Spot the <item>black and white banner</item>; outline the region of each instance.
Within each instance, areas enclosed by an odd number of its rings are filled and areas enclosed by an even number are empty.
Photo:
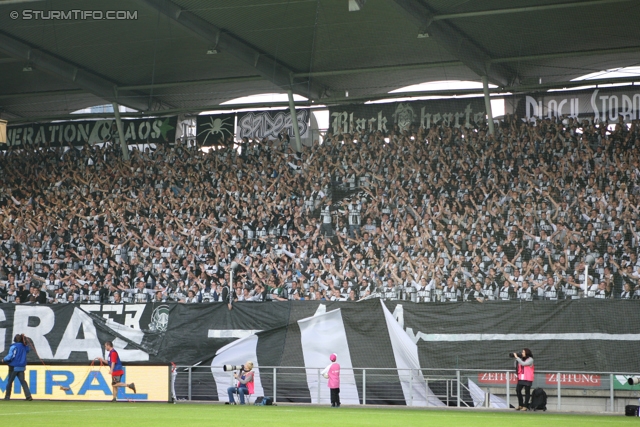
[[[277,139],[280,133],[285,129],[288,131],[288,135],[292,138],[294,134],[293,122],[290,113],[287,109],[286,111],[259,111],[242,113],[238,114],[237,131],[237,137],[242,138],[256,138],[261,139],[265,137],[269,139]],[[297,125],[300,133],[300,137],[304,139],[309,137],[309,127],[310,111],[307,109],[296,109]]]
[[[230,136],[233,136],[235,132],[235,114],[219,114],[217,115],[199,115],[196,119],[196,139],[199,144],[205,146],[211,146],[220,144],[225,139]]]
[[[486,370],[511,368],[514,362],[507,355],[526,347],[532,349],[537,369],[550,371],[613,372],[640,372],[640,359],[629,356],[640,352],[640,333],[635,324],[640,318],[637,301],[596,300],[568,300],[550,304],[545,301],[508,304],[425,304],[387,303],[409,337],[418,345],[421,368],[461,367]]]
[[[624,121],[640,119],[640,90],[630,87],[622,88],[602,88],[585,91],[569,91],[547,92],[538,94],[518,95],[506,98],[507,112],[516,114],[520,117],[531,118],[544,118],[561,117],[565,115],[570,117],[591,118],[595,117],[597,122],[617,122],[619,116],[622,116]]]
[[[47,145],[55,147],[102,143],[102,142],[119,140],[117,128],[115,119],[103,119],[99,120],[86,120],[17,125],[9,125],[7,129],[7,146],[15,147],[30,146],[35,147]],[[177,122],[177,117],[166,117],[142,119],[122,119],[123,130],[127,144],[159,143],[174,142]]]
[[[199,364],[191,373],[203,381],[192,383],[192,397],[224,400],[232,378],[220,368],[225,364],[237,365],[252,360],[259,378],[255,383],[257,395],[271,395],[274,389],[272,368],[262,371],[260,367],[278,367],[277,390],[279,400],[325,403],[329,398],[326,380],[318,374],[329,362],[328,355],[335,352],[342,367],[341,397],[345,403],[358,404],[364,399],[362,368],[367,368],[367,403],[388,403],[437,406],[443,403],[433,394],[442,395],[437,383],[427,382],[422,369],[474,369],[490,371],[512,369],[513,361],[507,355],[526,347],[532,349],[537,371],[640,372],[640,335],[636,325],[640,324],[638,301],[605,301],[585,300],[550,302],[471,304],[420,304],[372,300],[356,303],[317,301],[282,303],[236,303],[231,311],[223,304],[198,304],[55,305],[51,306],[2,304],[0,308],[0,357],[5,356],[15,334],[24,333],[32,339],[38,354],[30,352],[29,363],[51,362],[86,363],[103,354],[103,342],[112,339],[124,362]],[[184,375],[175,383],[178,395],[186,393],[187,385]]]
[[[457,127],[464,126],[468,127],[475,123],[482,123],[486,122],[484,98],[464,98],[462,99],[450,99],[388,103],[343,105],[330,107],[330,129],[333,134],[360,132],[390,131],[397,125],[400,131],[408,130],[412,126],[428,128],[435,124],[442,123],[446,126],[452,126]]]

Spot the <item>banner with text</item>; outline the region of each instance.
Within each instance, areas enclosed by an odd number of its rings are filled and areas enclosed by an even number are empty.
[[[265,137],[269,139],[277,139],[283,130],[287,130],[291,139],[293,139],[294,129],[289,110],[285,111],[261,111],[241,113],[238,114],[237,128],[237,137],[242,138],[256,138],[261,139]],[[296,109],[297,125],[300,133],[300,137],[304,139],[309,137],[310,119],[310,110],[306,109]]]
[[[506,113],[516,114],[522,118],[547,118],[567,116],[590,119],[595,117],[596,121],[601,122],[610,121],[616,122],[621,115],[624,121],[640,119],[640,90],[630,86],[619,88],[600,88],[591,90],[546,92],[542,93],[517,95],[506,98]]]
[[[111,401],[113,397],[111,382],[111,377],[108,366],[70,365],[51,365],[35,364],[28,367],[25,373],[25,378],[34,399],[41,400],[73,400],[96,401]],[[118,400],[135,401],[166,402],[170,400],[169,390],[170,366],[126,366],[121,382],[136,382],[136,393],[127,388],[118,388]],[[0,366],[0,393],[4,394],[7,388],[8,366]],[[25,397],[19,381],[14,381],[13,398],[18,400]]]
[[[486,123],[486,118],[484,98],[464,98],[462,99],[448,99],[421,101],[402,102],[371,104],[355,104],[330,107],[330,117],[329,130],[335,134],[341,133],[387,131],[392,130],[397,125],[400,131],[408,130],[411,126],[429,128],[435,124],[442,123],[447,126],[459,127],[464,126],[468,127],[478,123]]]
[[[402,337],[403,346],[413,345],[422,368],[450,368],[479,369],[485,372],[512,369],[514,361],[508,355],[525,347],[533,351],[537,370],[552,372],[640,372],[640,361],[628,355],[640,353],[640,335],[634,326],[640,323],[639,301],[608,301],[586,300],[550,302],[466,304],[422,304],[403,302],[371,300],[354,304],[325,301],[312,301],[285,303],[236,303],[230,311],[225,304],[100,304],[28,305],[0,304],[0,357],[5,356],[15,334],[23,333],[30,337],[37,351],[30,354],[29,363],[39,362],[38,357],[47,362],[83,363],[103,355],[104,341],[112,340],[124,362],[191,364],[214,358],[222,348],[239,339],[255,335],[257,356],[261,363],[276,367],[285,359],[288,366],[305,366],[305,344],[301,330],[305,319],[340,308],[342,313],[336,323],[345,331],[340,346],[349,349],[353,368],[369,367],[392,368],[395,360],[393,352],[384,349],[392,346],[395,337]],[[382,307],[387,307],[399,327],[393,328],[389,325]],[[569,377],[565,380],[584,382],[584,377]],[[373,348],[378,349],[374,358],[370,353]],[[496,379],[481,377],[478,382]]]
[[[119,141],[118,133],[115,119],[103,119],[99,120],[86,120],[44,123],[38,123],[19,125],[9,125],[7,129],[7,145],[0,144],[0,148],[9,146],[17,148],[22,147],[52,146],[54,147],[65,146],[91,145],[108,141]],[[174,142],[177,123],[177,117],[163,117],[161,118],[133,119],[122,119],[123,130],[127,144],[160,143]]]
[[[217,115],[199,115],[196,119],[196,139],[199,145],[208,146],[213,146],[221,144],[223,140],[230,136],[233,136],[235,132],[235,114],[219,114]]]

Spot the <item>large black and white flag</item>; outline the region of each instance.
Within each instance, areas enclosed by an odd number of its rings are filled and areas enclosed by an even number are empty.
[[[368,300],[360,303],[320,301],[277,303],[237,303],[230,311],[225,304],[111,304],[26,305],[0,304],[0,357],[5,356],[15,334],[24,333],[32,339],[37,352],[30,352],[29,363],[54,362],[84,364],[103,354],[104,341],[112,340],[123,361],[151,364],[175,362],[179,366],[175,393],[184,397],[190,389],[192,399],[224,400],[232,378],[221,370],[223,364],[239,365],[252,360],[257,373],[256,393],[276,396],[280,401],[326,403],[328,395],[327,381],[318,374],[329,362],[329,355],[335,352],[342,367],[342,397],[345,402],[372,404],[386,403],[421,406],[437,406],[443,404],[438,397],[446,393],[445,385],[430,381],[430,376],[446,369],[474,369],[489,372],[512,370],[514,361],[506,355],[525,347],[533,349],[537,371],[624,372],[640,372],[640,362],[632,356],[640,351],[640,333],[635,329],[640,320],[639,301],[599,301],[595,300],[443,304],[418,304],[409,302]],[[187,383],[184,366],[195,366],[191,371],[191,388]],[[462,379],[470,392],[475,390],[468,377]],[[473,402],[473,396],[465,392],[464,401]],[[478,382],[483,382],[484,375],[476,373]]]

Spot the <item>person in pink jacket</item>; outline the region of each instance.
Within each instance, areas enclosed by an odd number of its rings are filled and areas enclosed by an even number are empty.
[[[530,349],[523,348],[521,355],[514,353],[512,354],[516,361],[516,368],[518,383],[517,382],[516,392],[519,404],[517,410],[525,411],[529,410],[530,390],[534,380],[535,371],[532,353]],[[522,391],[523,387],[525,391],[525,397],[523,400]]]
[[[328,383],[328,387],[330,388],[331,404],[332,407],[340,407],[340,400],[339,396],[340,390],[340,365],[336,361],[338,356],[334,353],[330,355],[330,359],[331,363],[323,370],[322,375],[329,380]]]

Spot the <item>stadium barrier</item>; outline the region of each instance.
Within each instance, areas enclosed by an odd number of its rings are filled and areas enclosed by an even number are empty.
[[[342,368],[341,373],[341,400],[344,405],[399,405],[415,407],[442,407],[506,409],[517,405],[515,387],[517,382],[514,370],[418,369]],[[637,404],[640,393],[640,385],[632,386],[627,383],[630,373],[603,372],[537,371],[532,390],[539,387],[544,389],[548,396],[547,409],[559,412],[598,412],[621,413],[627,404]],[[322,368],[256,366],[256,395],[273,396],[276,403],[296,403],[326,405],[330,404],[328,387],[321,375]],[[177,401],[227,401],[226,388],[234,385],[233,372],[224,372],[221,366],[194,366],[177,366],[174,377],[174,396]]]

